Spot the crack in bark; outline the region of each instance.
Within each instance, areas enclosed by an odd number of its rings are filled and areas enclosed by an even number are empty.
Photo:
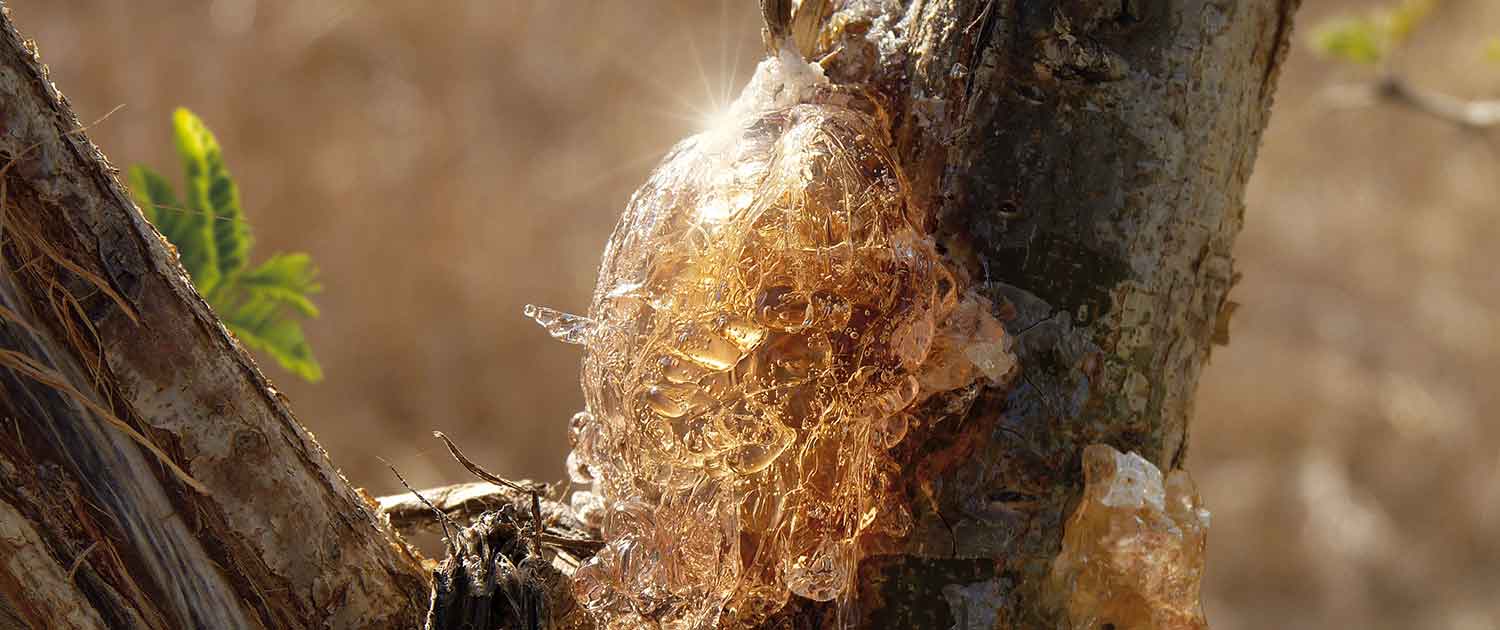
[[[1265,102],[1273,95],[1277,76],[1290,50],[1290,40],[1293,16],[1303,0],[1278,0],[1276,11],[1276,24],[1271,39],[1274,47],[1268,56],[1261,80],[1259,95],[1260,101]]]

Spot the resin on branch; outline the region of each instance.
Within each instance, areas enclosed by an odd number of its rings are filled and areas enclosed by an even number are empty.
[[[890,145],[889,131],[879,106],[857,91],[830,85],[819,68],[786,48],[763,62],[723,123],[678,144],[634,195],[606,248],[588,318],[532,306],[526,311],[557,338],[586,346],[582,382],[588,408],[572,420],[569,476],[592,487],[573,496],[575,511],[602,531],[607,546],[573,576],[577,599],[608,628],[710,628],[753,622],[779,609],[793,595],[848,604],[857,563],[870,540],[905,536],[912,516],[890,486],[900,472],[886,451],[906,436],[909,408],[929,395],[969,385],[979,378],[1004,379],[1014,365],[1008,339],[983,300],[965,290],[933,246],[926,209],[914,201]]]
[[[1082,458],[1086,485],[1081,502],[1066,524],[1062,551],[1053,564],[1052,589],[1063,603],[1072,628],[1134,630],[1205,630],[1208,626],[1201,608],[1199,594],[1204,565],[1206,536],[1211,519],[1186,471],[1175,470],[1164,479],[1159,469],[1136,453],[1124,454],[1100,443],[1086,447]]]

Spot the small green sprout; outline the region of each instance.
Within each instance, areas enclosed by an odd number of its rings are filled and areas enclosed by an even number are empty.
[[[180,107],[172,116],[176,147],[184,168],[185,197],[179,198],[170,182],[147,166],[131,166],[128,177],[132,195],[144,214],[175,247],[194,284],[233,334],[246,346],[269,354],[281,367],[310,382],[320,381],[323,373],[306,340],[298,317],[317,317],[319,311],[308,297],[321,291],[316,269],[306,252],[276,253],[255,268],[247,268],[253,239],[242,210],[238,188],[224,163],[221,149],[214,135],[194,113]]]

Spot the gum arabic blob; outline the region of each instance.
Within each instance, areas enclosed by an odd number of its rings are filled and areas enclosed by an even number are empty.
[[[1210,515],[1202,505],[1192,480],[1185,471],[1175,470],[1164,479],[1158,468],[1136,453],[1123,454],[1104,444],[1086,446],[1082,459],[1086,484],[1082,501],[1066,523],[1062,550],[1052,566],[1052,590],[1063,603],[1071,628],[1086,630],[1113,628],[1120,630],[1206,630],[1208,626],[1199,601]]]
[[[573,575],[577,598],[607,628],[702,629],[752,623],[781,608],[790,594],[847,604],[863,543],[873,537],[903,537],[912,518],[890,486],[900,471],[887,453],[908,430],[908,409],[925,396],[1008,374],[1014,364],[1007,336],[977,295],[963,292],[933,247],[923,209],[913,204],[878,108],[859,94],[830,85],[817,67],[786,49],[763,62],[723,123],[676,146],[631,199],[606,248],[588,318],[528,305],[527,313],[559,340],[585,345],[582,382],[588,409],[573,418],[568,471],[574,482],[592,486],[573,495],[573,508],[604,535],[607,545]]]

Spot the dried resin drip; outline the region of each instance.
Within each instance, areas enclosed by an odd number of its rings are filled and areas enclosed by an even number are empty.
[[[554,338],[569,344],[586,344],[593,323],[590,319],[544,307],[539,307],[528,304],[524,310],[524,314],[542,326]]]
[[[588,318],[528,307],[528,313],[558,338],[586,345],[582,382],[588,409],[572,418],[568,475],[591,488],[573,495],[574,510],[602,531],[608,544],[573,576],[578,599],[608,628],[713,628],[753,622],[782,607],[789,595],[848,603],[860,551],[874,538],[903,536],[911,517],[890,486],[900,472],[886,452],[907,435],[909,407],[929,394],[1004,376],[1014,364],[1003,330],[976,296],[964,292],[933,248],[923,209],[913,204],[877,108],[858,95],[827,84],[817,67],[788,52],[762,63],[725,124],[679,143],[632,198],[606,249]]]
[[[1062,551],[1053,564],[1052,580],[1055,593],[1062,599],[1072,628],[1087,629],[1116,628],[1120,630],[1202,630],[1208,627],[1200,605],[1199,592],[1204,566],[1206,535],[1211,519],[1186,471],[1175,470],[1164,480],[1158,468],[1135,453],[1123,454],[1105,445],[1088,445],[1084,452],[1085,489],[1083,499],[1066,524]]]

